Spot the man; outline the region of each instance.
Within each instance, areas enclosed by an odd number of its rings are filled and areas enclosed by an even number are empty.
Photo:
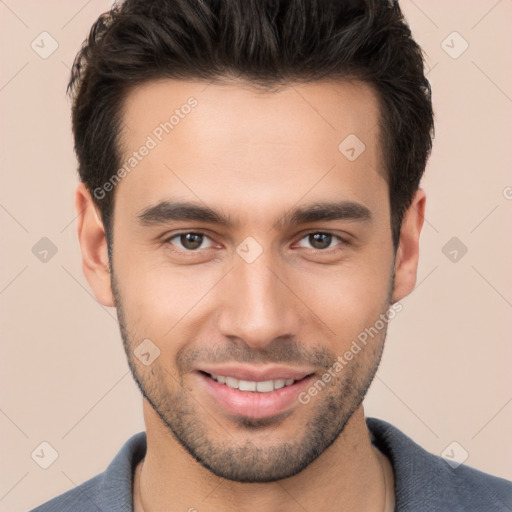
[[[116,307],[129,365],[142,394],[146,430],[130,438],[105,472],[34,510],[38,511],[254,511],[498,511],[511,506],[512,483],[465,466],[454,469],[384,421],[365,417],[362,402],[380,362],[388,324],[415,285],[426,193],[418,187],[431,149],[433,114],[421,50],[412,38],[396,1],[160,0],[127,0],[98,19],[74,64],[70,85],[73,98],[73,127],[81,181],[76,194],[78,229],[85,274],[100,304]]]

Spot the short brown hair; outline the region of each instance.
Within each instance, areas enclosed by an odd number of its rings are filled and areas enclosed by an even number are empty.
[[[239,77],[259,87],[268,87],[289,82],[308,82],[323,79],[358,79],[370,84],[377,91],[380,105],[380,140],[389,190],[393,244],[397,247],[403,215],[417,190],[431,150],[434,125],[430,85],[424,74],[422,50],[413,39],[397,1],[379,0],[124,0],[98,18],[75,59],[68,88],[73,99],[72,114],[73,130],[80,177],[91,192],[109,180],[120,167],[119,141],[123,101],[130,89],[150,80],[161,78],[214,80],[226,77]],[[114,194],[113,190],[100,200],[95,198],[110,241]]]

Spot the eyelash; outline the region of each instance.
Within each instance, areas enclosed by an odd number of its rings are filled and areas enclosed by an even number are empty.
[[[330,247],[325,249],[321,249],[307,248],[313,251],[323,253],[329,253],[332,251],[340,250],[340,246],[345,246],[351,244],[348,240],[334,233],[327,231],[322,231],[314,230],[304,234],[299,240],[299,242],[311,235],[316,234],[329,235],[336,239],[338,239],[339,243],[333,247]],[[199,231],[185,231],[176,233],[169,237],[164,240],[165,243],[173,245],[171,241],[174,239],[187,234],[201,235],[204,237],[211,239],[206,233]],[[178,251],[192,254],[200,252],[202,250],[206,250],[210,248],[206,248],[204,249],[177,249]]]

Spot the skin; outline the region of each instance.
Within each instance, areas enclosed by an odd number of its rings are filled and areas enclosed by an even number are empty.
[[[392,466],[371,443],[361,403],[379,364],[387,329],[383,328],[322,391],[304,405],[297,401],[282,415],[258,421],[229,414],[206,392],[196,369],[207,362],[244,362],[260,368],[275,364],[312,369],[318,378],[363,330],[373,325],[388,308],[411,292],[415,285],[426,194],[419,188],[403,220],[397,254],[392,245],[388,191],[378,139],[378,98],[370,86],[355,82],[288,84],[275,93],[261,92],[239,81],[209,84],[169,79],[150,82],[132,90],[125,101],[123,141],[124,157],[142,145],[150,133],[192,95],[199,104],[116,186],[111,263],[102,222],[90,193],[82,183],[77,190],[78,229],[84,272],[100,304],[118,308],[122,336],[130,367],[143,396],[143,409],[148,445],[146,456],[134,474],[134,510],[262,511],[337,510],[393,510],[394,501]],[[169,221],[142,225],[139,214],[163,200],[190,201],[228,214],[238,223],[229,227],[205,221]],[[325,201],[353,201],[368,208],[372,220],[319,220],[298,225],[279,223],[291,209]],[[355,161],[349,161],[337,148],[348,134],[356,134],[367,148]],[[148,337],[161,353],[148,367],[141,363],[132,351]],[[249,264],[235,250],[250,235],[263,251]],[[205,234],[199,249],[188,250],[183,239],[172,235],[184,232]],[[307,235],[327,232],[336,235],[320,244]]]

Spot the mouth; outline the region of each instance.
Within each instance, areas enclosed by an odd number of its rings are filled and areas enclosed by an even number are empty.
[[[254,418],[268,418],[292,410],[294,406],[299,406],[298,396],[310,383],[314,377],[314,373],[282,371],[278,378],[261,377],[257,378],[238,378],[232,375],[234,373],[247,375],[247,371],[235,371],[231,370],[217,373],[200,370],[197,372],[201,385],[205,387],[207,393],[226,414],[239,417]],[[271,372],[275,375],[279,370]]]
[[[267,393],[285,387],[293,385],[298,380],[290,379],[280,379],[260,381],[244,380],[228,376],[216,375],[204,373],[208,376],[221,384],[224,384],[230,388],[242,391]]]

